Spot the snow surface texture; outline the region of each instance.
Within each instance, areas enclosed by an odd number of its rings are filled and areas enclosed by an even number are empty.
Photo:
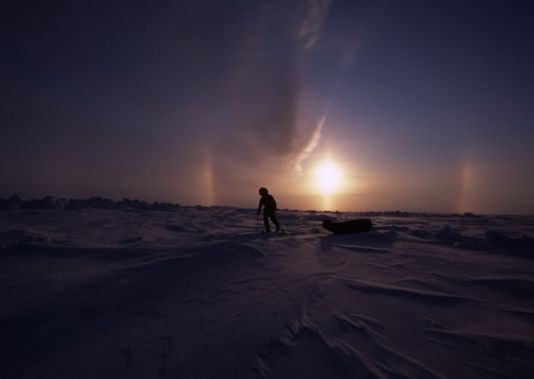
[[[101,209],[9,210],[0,211],[0,378],[210,378],[214,377],[243,378],[267,377],[274,378],[534,378],[534,218],[523,217],[489,217],[398,214],[371,216],[376,230],[365,234],[336,236],[320,229],[323,218],[361,218],[362,214],[280,211],[283,233],[259,233],[255,211],[229,208],[180,207],[175,211],[112,210]]]

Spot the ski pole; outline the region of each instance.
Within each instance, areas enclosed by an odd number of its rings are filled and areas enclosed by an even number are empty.
[[[276,209],[275,212],[276,218],[278,222],[280,228],[280,232],[283,233],[285,233],[284,229],[281,222],[280,221],[279,212],[278,214],[278,209]]]

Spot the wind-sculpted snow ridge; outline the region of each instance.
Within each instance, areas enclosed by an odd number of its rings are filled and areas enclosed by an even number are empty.
[[[285,378],[294,377],[319,378],[531,378],[534,370],[534,262],[533,258],[534,218],[512,216],[442,215],[384,212],[352,213],[279,210],[282,233],[264,233],[254,210],[219,207],[180,207],[156,211],[141,205],[105,208],[99,199],[87,207],[11,208],[0,211],[0,378],[148,378],[159,377]],[[321,228],[323,219],[342,220],[371,216],[374,228],[371,232],[349,235],[332,235]]]

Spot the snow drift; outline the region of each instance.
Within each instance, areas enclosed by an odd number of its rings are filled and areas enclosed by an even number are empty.
[[[406,213],[324,214],[317,212],[281,211],[280,216],[284,233],[259,234],[254,210],[219,207],[182,207],[141,209],[123,204],[118,206],[51,206],[33,210],[23,206],[0,210],[0,378],[228,377],[233,378],[335,377],[358,378],[530,378],[534,372],[534,219],[527,217],[488,217],[469,215],[415,215]],[[355,235],[331,235],[321,229],[321,219],[372,217],[374,231]]]

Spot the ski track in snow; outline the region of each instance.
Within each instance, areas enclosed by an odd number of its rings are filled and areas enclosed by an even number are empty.
[[[260,233],[254,209],[183,207],[174,212],[94,209],[68,210],[8,210],[0,212],[0,378],[145,378],[149,377],[308,378],[533,378],[534,370],[534,219],[526,217],[435,215],[374,215],[374,231],[365,234],[334,236],[321,229],[321,219],[363,217],[360,214],[280,211],[284,233]]]

